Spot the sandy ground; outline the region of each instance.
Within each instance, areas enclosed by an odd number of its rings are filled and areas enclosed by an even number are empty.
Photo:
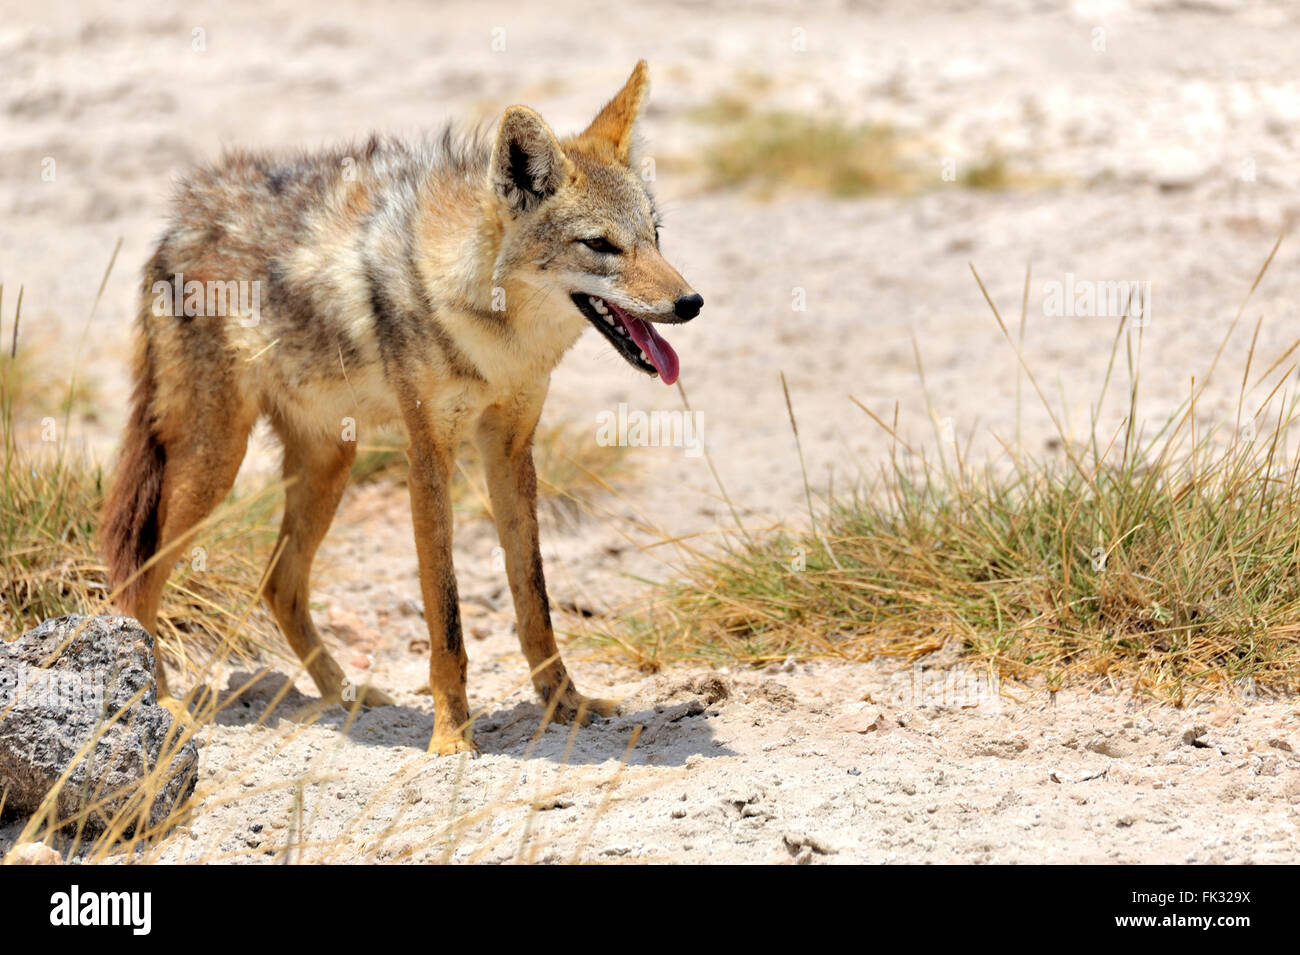
[[[423,755],[433,725],[426,699],[410,691],[422,666],[413,653],[397,665],[400,706],[367,713],[348,726],[338,710],[307,729],[287,719],[252,726],[283,679],[271,676],[205,735],[199,804],[205,810],[151,858],[173,861],[282,859],[290,842],[294,861],[668,861],[673,862],[1294,863],[1300,826],[1300,716],[1294,701],[1224,702],[1177,711],[1108,694],[1063,691],[1054,698],[1024,693],[1020,704],[944,658],[901,669],[891,665],[787,665],[766,673],[677,671],[631,680],[603,666],[579,666],[585,685],[611,689],[624,698],[624,715],[578,732],[554,724],[538,735],[541,708],[528,693],[508,694],[523,668],[505,635],[474,642],[474,696],[487,705],[477,733],[484,756],[436,760]],[[282,707],[308,706],[310,699],[292,692]]]
[[[125,368],[136,273],[161,225],[169,179],[229,143],[282,148],[489,118],[508,102],[529,102],[562,131],[582,125],[644,55],[656,83],[642,129],[658,162],[665,251],[707,299],[701,319],[672,333],[687,390],[723,482],[748,523],[800,522],[804,491],[777,373],[787,374],[814,485],[842,487],[881,464],[889,439],[847,400],[852,394],[918,441],[934,435],[912,345],[922,354],[933,417],[985,454],[1015,429],[1016,363],[968,269],[973,262],[1005,316],[1017,318],[1026,264],[1033,264],[1025,358],[1079,433],[1109,355],[1115,321],[1046,315],[1046,282],[1076,278],[1151,282],[1154,309],[1143,336],[1146,415],[1161,420],[1198,380],[1276,238],[1300,213],[1300,84],[1293,71],[1300,16],[1284,3],[923,3],[821,3],[794,13],[777,4],[748,4],[742,17],[715,3],[526,9],[463,3],[304,4],[118,5],[95,0],[39,8],[0,3],[0,266],[7,336],[13,288],[24,283],[25,337],[55,342],[52,370],[80,365],[99,388],[97,420],[77,422],[73,441],[107,457],[125,414]],[[526,691],[490,525],[467,517],[457,529],[457,568],[470,638],[470,702],[486,709],[478,735],[485,756],[465,763],[424,757],[432,717],[423,677],[414,553],[399,487],[353,490],[322,552],[315,599],[344,665],[397,692],[402,705],[368,713],[344,731],[340,711],[309,727],[260,713],[258,700],[205,735],[199,816],[163,847],[165,858],[273,859],[293,831],[321,844],[305,858],[743,861],[1296,861],[1300,718],[1295,701],[1216,700],[1180,711],[1111,693],[1003,688],[1015,696],[940,690],[955,657],[928,660],[920,675],[898,663],[790,665],[776,673],[681,670],[648,676],[579,658],[572,666],[584,690],[626,698],[624,716],[573,736],[557,726],[532,743],[540,710]],[[708,191],[689,165],[714,134],[691,113],[720,94],[746,90],[763,106],[887,123],[918,138],[935,182],[917,194],[845,200]],[[606,615],[643,591],[635,577],[671,575],[673,554],[648,545],[660,534],[714,534],[729,518],[704,461],[677,448],[635,448],[621,489],[579,520],[546,521],[544,546],[553,600]],[[547,418],[591,423],[603,410],[680,408],[678,393],[634,374],[593,336],[556,371]],[[1258,351],[1271,358],[1294,340],[1300,245],[1284,241],[1244,320],[1265,316]],[[943,180],[945,160],[959,170],[1002,156],[1035,188],[982,193]],[[1049,451],[1056,433],[1025,382],[1024,442],[1031,451]],[[1213,385],[1199,406],[1207,422],[1235,407],[1238,369]],[[240,482],[252,489],[277,467],[273,448],[260,440]],[[79,353],[89,303],[118,236],[124,246]],[[1229,345],[1224,367],[1239,369],[1249,333]],[[635,725],[646,726],[623,771],[617,771]],[[309,777],[296,816],[292,780]],[[272,685],[297,671],[275,662]]]

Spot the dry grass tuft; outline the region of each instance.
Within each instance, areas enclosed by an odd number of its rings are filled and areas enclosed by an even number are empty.
[[[96,536],[107,478],[102,469],[66,447],[67,418],[54,422],[49,440],[18,438],[43,431],[39,422],[48,412],[36,393],[9,376],[26,364],[18,335],[21,319],[20,300],[5,347],[6,362],[0,369],[0,535],[0,635],[16,636],[47,618],[70,613],[106,613],[110,603]],[[159,619],[159,641],[162,654],[178,666],[189,663],[185,648],[209,650],[228,642],[238,655],[253,656],[274,633],[274,623],[260,609],[247,613],[240,609],[255,606],[263,570],[274,540],[272,495],[230,501],[209,520],[191,552],[184,554],[165,596]]]

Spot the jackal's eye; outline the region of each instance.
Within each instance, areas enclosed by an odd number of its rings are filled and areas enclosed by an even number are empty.
[[[618,254],[622,251],[607,239],[603,237],[594,237],[596,238],[579,239],[579,241],[594,251],[604,254]]]

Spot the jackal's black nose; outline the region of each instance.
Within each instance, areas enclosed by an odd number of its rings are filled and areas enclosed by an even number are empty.
[[[702,308],[704,301],[701,295],[697,293],[689,296],[684,296],[676,300],[674,307],[674,311],[677,317],[683,321],[692,319],[698,315]]]

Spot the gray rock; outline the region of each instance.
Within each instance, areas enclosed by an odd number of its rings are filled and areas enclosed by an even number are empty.
[[[135,795],[141,782],[165,759],[167,768],[149,783],[154,795],[148,809],[149,826],[159,825],[193,793],[197,776],[197,750],[192,741],[177,746],[178,729],[170,713],[156,702],[153,637],[130,617],[70,615],[46,621],[11,642],[0,642],[0,789],[6,813],[34,814],[91,738],[99,737],[73,769],[57,794],[53,811],[59,820],[75,819],[86,807],[94,805],[85,822],[89,829],[102,830],[121,812],[140,818],[143,798]]]

